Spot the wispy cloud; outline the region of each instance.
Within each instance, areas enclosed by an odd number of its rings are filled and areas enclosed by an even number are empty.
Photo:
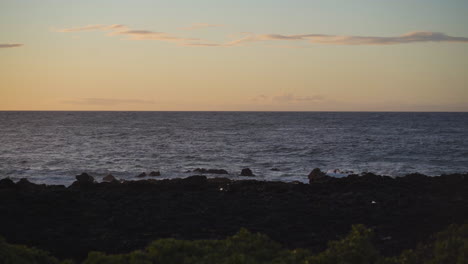
[[[404,44],[422,42],[435,42],[458,43],[468,43],[468,37],[458,37],[450,36],[446,34],[438,32],[430,32],[420,31],[418,32],[412,32],[397,36],[390,37],[368,36],[355,36],[337,35],[315,34],[284,35],[278,34],[265,34],[241,33],[240,37],[234,40],[223,43],[188,43],[184,46],[208,46],[229,47],[246,45],[255,42],[282,41],[298,41],[307,42],[313,44],[344,45],[389,45]]]
[[[181,44],[181,46],[192,47],[226,47],[226,45],[221,43],[203,43],[191,42],[189,43],[185,43]]]
[[[63,29],[57,30],[57,32],[61,32],[66,33],[71,32],[90,31],[104,31],[115,30],[125,28],[127,27],[121,24],[105,25],[97,24],[99,25],[89,25],[82,27],[67,28]]]
[[[422,31],[412,32],[397,36],[367,36],[345,35],[315,34],[296,34],[292,35],[274,34],[266,34],[244,33],[236,34],[237,38],[231,37],[232,41],[216,42],[195,38],[187,38],[174,35],[169,33],[146,30],[139,30],[133,29],[121,24],[105,25],[99,24],[97,25],[90,25],[82,27],[68,28],[58,30],[58,32],[66,33],[88,31],[106,31],[108,36],[125,36],[130,40],[152,40],[169,42],[174,43],[180,46],[203,47],[223,47],[244,46],[256,42],[272,42],[276,41],[303,42],[313,44],[336,45],[392,45],[414,43],[432,42],[457,43],[468,43],[468,37],[457,37],[438,32],[434,32]],[[196,23],[189,27],[179,28],[185,30],[191,30],[212,27],[218,27],[223,26],[218,24]]]
[[[120,31],[115,31],[109,34],[110,35],[121,35],[126,36],[131,40],[156,40],[170,42],[176,42],[181,44],[181,45],[185,44],[189,41],[196,41],[200,39],[192,38],[184,38],[175,36],[168,33],[161,32],[157,32],[145,30],[122,30]]]
[[[90,25],[82,27],[71,28],[61,29],[56,32],[68,33],[72,32],[93,31],[103,31],[110,32],[106,35],[111,36],[126,36],[130,40],[153,40],[177,43],[180,45],[189,45],[191,41],[200,41],[196,38],[186,38],[180,37],[167,33],[163,32],[159,32],[147,30],[139,30],[131,29],[123,24],[104,25],[98,24],[100,25]]]
[[[101,98],[82,98],[80,99],[66,100],[62,101],[63,103],[77,105],[94,105],[98,106],[102,105],[107,106],[124,105],[128,105],[155,104],[155,102],[151,100],[129,99],[123,99]]]
[[[182,27],[178,29],[183,30],[192,30],[208,28],[218,27],[222,27],[225,25],[218,24],[200,23],[194,23],[187,27]]]
[[[389,37],[367,36],[355,36],[337,35],[315,34],[286,35],[276,34],[263,34],[259,35],[250,33],[241,38],[226,44],[235,46],[251,42],[270,41],[307,41],[310,43],[340,45],[390,45],[411,43],[418,42],[435,42],[468,43],[468,38],[464,37],[455,37],[447,35],[443,33],[435,32],[428,32],[421,31],[417,32],[412,32],[398,36]]]
[[[25,44],[0,44],[0,48],[14,48],[23,46]]]

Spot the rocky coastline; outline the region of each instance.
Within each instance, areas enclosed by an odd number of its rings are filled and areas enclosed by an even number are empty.
[[[327,241],[340,238],[348,232],[353,224],[363,224],[376,232],[375,244],[384,255],[397,255],[404,249],[413,248],[420,242],[449,225],[465,223],[468,219],[468,174],[455,174],[430,177],[419,174],[411,174],[404,177],[392,178],[370,173],[339,178],[331,178],[316,171],[309,176],[310,184],[260,181],[254,180],[232,180],[225,178],[208,178],[200,174],[182,179],[153,179],[121,182],[108,176],[108,182],[97,183],[90,175],[84,174],[77,176],[77,181],[70,186],[34,184],[24,179],[15,183],[9,179],[0,179],[0,235],[10,242],[32,246],[46,250],[61,258],[83,259],[90,250],[102,251],[108,253],[123,253],[142,248],[155,239],[171,237],[181,239],[221,239],[234,234],[241,228],[265,234],[289,248],[306,248],[316,252],[325,249]]]

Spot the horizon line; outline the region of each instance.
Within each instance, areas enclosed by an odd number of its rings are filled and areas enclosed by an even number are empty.
[[[187,112],[229,112],[233,113],[238,112],[247,112],[270,113],[279,113],[283,112],[288,113],[308,113],[306,112],[315,113],[322,113],[326,112],[331,113],[468,113],[468,110],[462,111],[404,111],[388,110],[390,111],[380,110],[375,111],[369,110],[306,110],[302,111],[294,110],[0,110],[0,112],[182,112],[180,113]]]

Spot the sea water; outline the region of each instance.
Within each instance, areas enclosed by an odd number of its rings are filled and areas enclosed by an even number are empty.
[[[352,173],[371,172],[384,175],[399,176],[416,172],[431,175],[468,172],[468,113],[333,112],[0,112],[0,178],[9,177],[15,180],[27,177],[31,182],[68,185],[75,180],[74,176],[83,172],[91,174],[98,180],[110,173],[121,179],[133,179],[142,172],[160,171],[163,178],[187,177],[198,173],[189,171],[199,168],[227,169],[229,175],[212,175],[238,179],[242,168],[250,168],[259,180],[307,181],[307,176],[312,169],[317,167],[336,177]]]

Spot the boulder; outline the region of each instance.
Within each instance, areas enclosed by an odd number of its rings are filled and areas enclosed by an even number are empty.
[[[94,178],[86,173],[82,173],[82,174],[75,176],[76,180],[76,181],[72,183],[71,188],[89,186],[95,183],[95,182]]]
[[[83,173],[74,177],[76,178],[76,179],[79,184],[91,184],[95,182],[94,178],[88,174],[87,173]]]
[[[0,189],[3,188],[13,188],[15,187],[15,183],[9,178],[5,178],[0,180]]]
[[[242,170],[240,174],[242,176],[255,176],[250,168],[246,168],[242,169]]]
[[[117,181],[117,179],[111,174],[106,175],[108,176],[103,177],[102,181],[105,182],[110,182]]]
[[[157,176],[161,176],[161,175],[160,171],[153,171],[149,173],[149,176],[156,177]]]
[[[327,180],[332,177],[325,175],[327,174],[323,172],[318,168],[316,168],[312,170],[308,176],[309,182],[310,183],[315,182],[319,182]]]
[[[148,175],[144,172],[140,174],[135,177],[141,178],[145,177]]]
[[[22,190],[34,190],[38,189],[42,187],[43,188],[47,186],[44,184],[39,184],[31,183],[28,179],[24,178],[21,178],[16,184],[19,189]]]
[[[18,186],[26,187],[27,186],[33,185],[33,183],[32,183],[26,178],[21,178],[17,183]]]
[[[269,170],[274,171],[281,171],[277,168],[272,168]]]

